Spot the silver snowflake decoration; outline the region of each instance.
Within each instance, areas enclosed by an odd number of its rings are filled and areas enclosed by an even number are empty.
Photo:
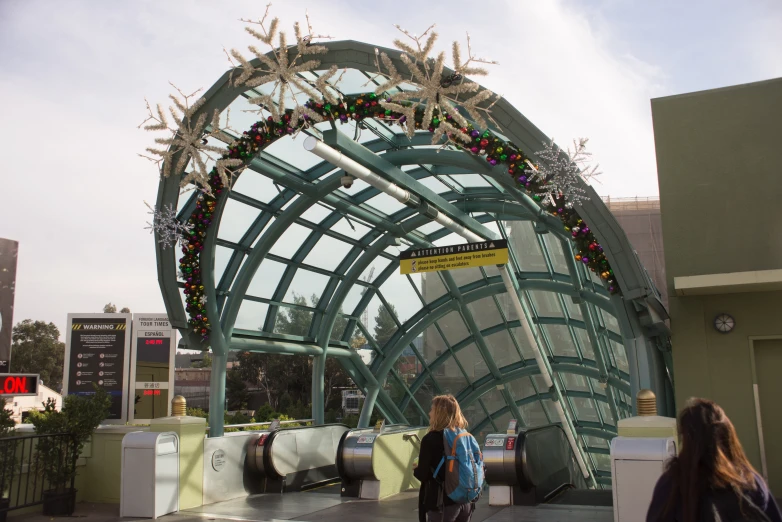
[[[401,59],[410,74],[410,79],[403,78],[387,55],[382,52],[380,59],[387,70],[386,79],[374,92],[385,97],[381,105],[404,116],[404,124],[409,138],[415,133],[415,113],[417,108],[424,106],[423,125],[429,127],[436,109],[439,116],[439,123],[434,123],[435,130],[432,144],[438,143],[443,136],[469,142],[470,138],[450,122],[453,121],[461,127],[466,127],[468,122],[456,107],[462,106],[479,126],[486,127],[485,115],[489,116],[489,108],[478,106],[495,95],[490,91],[484,89],[465,101],[458,101],[459,95],[479,91],[480,87],[476,82],[465,82],[466,75],[487,75],[486,69],[472,66],[473,63],[496,64],[496,62],[472,56],[469,35],[467,37],[468,59],[462,64],[460,45],[455,41],[452,48],[453,73],[445,74],[445,52],[439,53],[436,59],[428,57],[438,36],[431,25],[421,36],[415,36],[400,27],[395,26],[415,43],[415,47],[399,39],[394,41],[395,46],[403,52]],[[391,89],[405,82],[413,84],[413,89],[384,94]],[[428,35],[425,44],[422,40]],[[378,70],[381,63],[377,62]]]
[[[205,306],[207,302],[207,297],[206,295],[202,295],[199,299],[199,301],[200,305]]]
[[[313,45],[313,40],[332,37],[321,35],[315,35],[307,15],[307,35],[302,35],[299,23],[294,24],[296,43],[295,49],[292,54],[288,46],[285,33],[277,31],[279,22],[277,18],[272,19],[267,28],[265,23],[269,12],[269,3],[263,18],[256,22],[242,19],[243,22],[254,24],[260,27],[260,33],[251,27],[245,27],[247,32],[271,48],[271,57],[254,46],[248,47],[260,63],[260,67],[256,67],[234,48],[229,54],[239,62],[237,69],[242,73],[234,79],[234,84],[251,88],[271,83],[272,87],[270,93],[250,98],[247,102],[261,106],[258,112],[266,111],[278,122],[285,113],[287,103],[293,103],[291,121],[293,125],[305,116],[311,121],[323,121],[321,116],[298,102],[297,97],[302,94],[316,100],[325,99],[332,103],[338,103],[338,99],[328,82],[339,70],[334,66],[315,81],[310,81],[301,76],[302,72],[315,70],[321,65],[319,60],[305,60],[304,56],[327,53],[328,49],[321,45]],[[272,43],[276,35],[279,35],[277,47]]]
[[[165,112],[159,104],[154,112],[147,101],[148,116],[140,126],[149,131],[166,131],[170,133],[169,137],[155,139],[155,143],[164,146],[164,149],[146,148],[147,152],[153,156],[139,155],[158,164],[162,177],[168,177],[173,174],[180,175],[189,164],[191,171],[184,176],[181,182],[182,188],[192,183],[208,194],[212,192],[209,184],[210,170],[207,166],[208,162],[212,161],[225,186],[230,186],[231,179],[238,174],[237,168],[243,168],[243,162],[238,159],[222,158],[227,152],[227,148],[210,145],[209,139],[214,138],[222,142],[232,142],[232,138],[220,129],[220,112],[216,109],[208,121],[206,113],[197,114],[205,102],[203,97],[191,104],[191,100],[199,91],[186,95],[178,88],[172,84],[180,96],[170,95],[173,105],[169,107],[169,113],[175,122],[182,122],[175,128],[169,125]],[[173,158],[178,158],[175,164]]]
[[[193,229],[193,225],[187,223],[183,223],[178,220],[176,212],[172,205],[164,206],[162,210],[152,207],[145,202],[150,211],[148,214],[153,215],[152,220],[145,229],[149,229],[151,233],[156,234],[158,238],[158,242],[162,244],[164,249],[170,247],[174,247],[180,241],[185,241],[185,237]]]
[[[556,146],[553,140],[541,151],[535,153],[541,161],[537,166],[528,161],[529,166],[533,169],[529,179],[541,179],[541,190],[538,195],[551,197],[564,197],[568,209],[589,199],[584,188],[580,186],[579,179],[587,182],[600,174],[598,170],[599,165],[589,166],[591,154],[585,150],[588,139],[582,138],[573,142],[574,146],[571,150],[564,152]]]

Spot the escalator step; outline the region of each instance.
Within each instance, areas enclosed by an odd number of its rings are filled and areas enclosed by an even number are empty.
[[[547,502],[549,504],[569,505],[592,506],[612,506],[613,502],[612,490],[597,490],[575,489],[568,489]]]

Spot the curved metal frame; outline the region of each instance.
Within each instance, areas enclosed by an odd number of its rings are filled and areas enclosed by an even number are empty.
[[[385,250],[401,239],[413,247],[430,246],[450,232],[442,228],[425,235],[417,229],[432,222],[409,207],[389,215],[373,210],[371,200],[379,191],[370,187],[349,195],[337,190],[343,172],[324,162],[303,172],[264,151],[251,161],[249,169],[274,181],[279,193],[266,203],[235,191],[220,200],[201,256],[208,315],[213,318],[211,342],[213,357],[210,409],[222,412],[225,394],[225,359],[229,349],[313,355],[313,418],[322,422],[325,357],[336,356],[367,397],[359,424],[366,427],[373,404],[392,422],[403,422],[409,408],[425,419],[426,407],[416,398],[420,390],[429,384],[439,393],[436,369],[453,360],[467,385],[456,395],[465,408],[477,403],[486,415],[475,427],[487,426],[508,413],[523,422],[520,406],[553,397],[548,389],[518,400],[506,384],[540,373],[534,360],[524,358],[512,331],[525,320],[536,333],[537,348],[545,354],[562,390],[567,412],[578,435],[610,438],[617,420],[631,414],[634,408],[631,398],[641,387],[651,388],[658,394],[658,410],[671,415],[671,385],[660,346],[667,347],[666,311],[622,231],[596,193],[578,209],[602,244],[622,289],[622,297],[609,295],[573,257],[570,238],[558,219],[548,214],[499,169],[463,152],[419,147],[430,144],[431,135],[419,132],[412,140],[398,132],[359,144],[335,129],[323,133],[326,142],[394,183],[424,195],[450,217],[485,238],[497,235],[484,225],[492,222],[504,236],[502,221],[530,221],[547,269],[542,272],[524,272],[512,248],[510,266],[520,294],[541,291],[555,294],[563,317],[542,316],[533,305],[521,319],[505,318],[496,298],[506,292],[499,277],[481,269],[481,279],[460,286],[449,272],[439,274],[446,293],[428,304],[420,294],[421,308],[403,323],[395,316],[398,330],[384,346],[378,346],[359,317],[375,296],[388,305],[381,287],[398,268],[398,261]],[[272,333],[276,317],[293,280],[301,268],[330,277],[314,309],[309,335],[299,338]],[[201,346],[189,331],[177,284],[175,252],[156,245],[159,279],[169,318],[191,348]],[[494,118],[503,126],[501,133],[530,154],[548,138],[509,104],[502,99],[492,107]],[[329,42],[329,53],[319,56],[324,69],[333,64],[365,73],[373,72],[375,46],[354,42]],[[260,210],[237,244],[217,237],[222,215],[230,198]],[[351,246],[334,271],[302,263],[318,242],[327,235]],[[285,263],[284,273],[270,299],[248,295],[248,288],[265,258]],[[244,92],[228,82],[229,71],[206,94],[202,111],[223,110]],[[424,183],[428,177],[449,175],[458,180],[460,174],[480,174],[487,183],[487,187],[453,189],[437,194]],[[502,368],[495,363],[485,338],[507,329],[520,360]],[[260,331],[235,329],[241,304],[247,299],[269,305]],[[294,223],[310,229],[294,255],[287,260],[269,252]],[[484,298],[494,299],[502,321],[485,329],[478,326],[468,304]],[[455,354],[473,344],[486,364],[487,374],[471,382]],[[438,332],[448,349],[428,363],[413,341],[429,328]],[[611,414],[596,423],[579,421],[574,399],[580,398],[607,403]],[[559,357],[544,325],[561,325],[567,329],[578,357]],[[410,348],[423,368],[413,381],[406,383],[393,368],[400,355]],[[336,340],[331,334],[346,298],[357,285],[366,289],[352,313],[343,313],[349,324]],[[365,335],[378,355],[368,368],[347,344],[356,329]],[[439,322],[450,312],[458,313],[468,333],[464,339],[448,344]],[[179,177],[161,179],[157,207],[178,203]],[[331,228],[346,215],[371,227],[362,237],[347,237]],[[560,244],[567,264],[567,274],[556,271],[549,252],[549,240]],[[234,250],[219,279],[215,281],[214,267],[217,245]],[[317,224],[301,216],[315,204],[324,204],[334,210]],[[372,281],[360,281],[361,274],[379,257],[391,261]],[[567,389],[564,374],[587,376],[587,392]],[[505,406],[489,412],[481,397],[498,388]],[[624,346],[630,371],[620,371],[612,344]],[[405,391],[398,404],[392,400],[383,385],[390,379]],[[221,414],[210,426],[210,436],[222,435]],[[577,307],[582,319],[573,319],[567,311],[566,298]],[[193,199],[181,206],[180,215],[186,217],[193,207]],[[606,449],[590,447],[584,437],[581,442],[587,452],[600,453]],[[607,315],[615,317],[619,332],[608,329]],[[399,51],[384,50],[400,66]],[[593,380],[606,390],[596,393]],[[586,331],[586,342],[576,332]],[[595,357],[583,356],[588,348]]]

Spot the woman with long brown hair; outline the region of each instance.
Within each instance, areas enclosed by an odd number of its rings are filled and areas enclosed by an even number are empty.
[[[657,483],[647,515],[647,522],[700,522],[740,520],[782,522],[782,515],[778,506],[765,483],[749,462],[739,441],[734,427],[722,408],[710,400],[702,399],[690,399],[678,416],[678,424],[681,446],[677,456],[670,461],[666,470]]]
[[[414,467],[414,476],[422,483],[419,495],[419,522],[426,522],[428,517],[428,522],[469,522],[475,506],[473,503],[457,504],[444,494],[442,488],[445,472],[445,466],[441,467],[437,477],[433,476],[435,471],[445,454],[445,448],[443,431],[447,429],[463,429],[467,428],[467,422],[454,395],[441,395],[433,398],[431,409],[429,413],[430,424],[428,433],[422,439],[418,462]]]

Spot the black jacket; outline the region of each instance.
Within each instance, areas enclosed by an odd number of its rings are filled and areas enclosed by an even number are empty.
[[[672,480],[670,473],[666,472],[661,476],[656,485],[647,515],[646,522],[676,522],[682,520],[681,505],[677,505],[672,511],[663,516],[672,488]],[[762,478],[756,475],[757,489],[745,492],[747,498],[761,511],[766,515],[771,522],[782,522],[782,514],[779,507]],[[723,499],[733,494],[731,489],[711,492],[714,497]],[[702,513],[701,517],[705,522],[706,514]],[[734,501],[735,495],[729,500]]]
[[[418,465],[414,472],[414,476],[422,483],[419,495],[419,520],[425,520],[427,511],[438,511],[438,499],[441,489],[440,484],[444,481],[445,472],[444,465],[439,472],[436,479],[433,474],[444,455],[443,431],[431,431],[422,438]],[[455,504],[447,495],[443,495],[443,501],[445,505]]]

